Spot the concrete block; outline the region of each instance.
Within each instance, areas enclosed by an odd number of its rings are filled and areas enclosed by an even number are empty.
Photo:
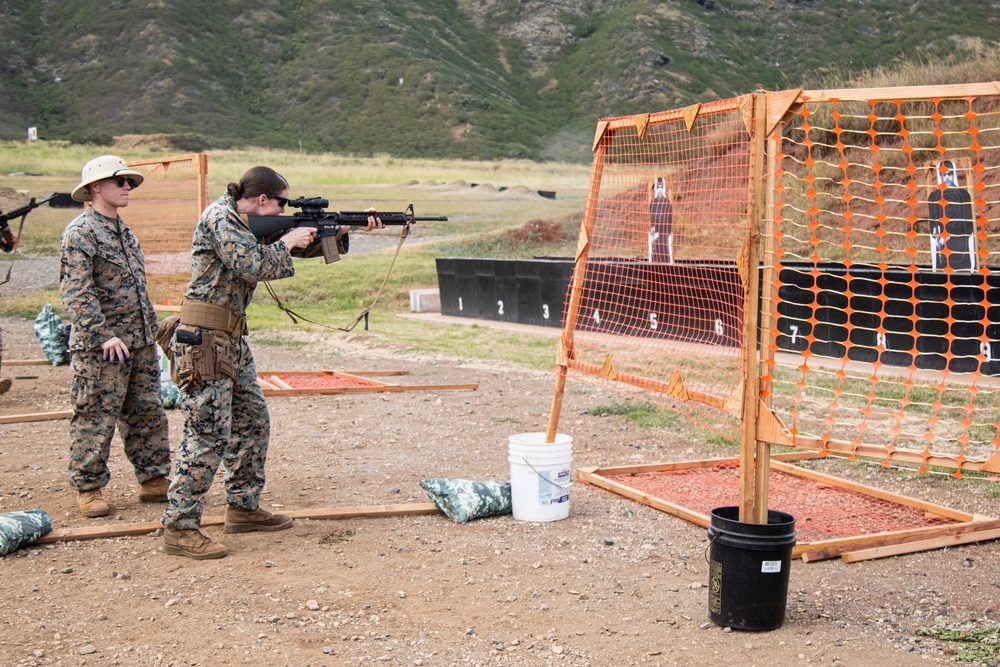
[[[410,303],[411,311],[416,313],[441,312],[441,303],[439,289],[435,288],[429,289],[414,289],[410,290]]]

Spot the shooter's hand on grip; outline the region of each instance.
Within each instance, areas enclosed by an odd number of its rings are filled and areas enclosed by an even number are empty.
[[[280,238],[290,250],[297,249],[305,249],[311,244],[318,230],[316,227],[300,226],[292,229]]]

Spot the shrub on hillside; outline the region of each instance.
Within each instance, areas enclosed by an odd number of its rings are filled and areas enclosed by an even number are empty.
[[[68,139],[72,144],[96,146],[102,147],[111,146],[114,142],[114,137],[106,133],[95,132],[87,134],[75,133],[70,135]]]

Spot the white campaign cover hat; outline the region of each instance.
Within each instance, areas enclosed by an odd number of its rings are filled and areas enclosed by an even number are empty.
[[[72,199],[82,202],[91,201],[91,193],[85,188],[90,184],[108,178],[116,176],[129,177],[136,181],[137,187],[144,179],[143,175],[139,172],[129,169],[122,158],[112,155],[106,155],[92,159],[83,167],[81,183],[73,190],[71,195]]]

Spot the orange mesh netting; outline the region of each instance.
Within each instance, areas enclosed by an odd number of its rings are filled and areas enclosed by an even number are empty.
[[[762,370],[764,394],[799,444],[849,456],[870,456],[927,470],[931,465],[1000,471],[998,424],[1000,417],[1000,275],[992,273],[1000,263],[1000,93],[994,85],[972,85],[957,93],[934,88],[801,94],[774,131],[772,220],[763,245],[773,251],[762,255],[771,284],[763,305],[767,362]]]
[[[818,481],[772,470],[770,474],[770,504],[796,517],[797,542],[802,543],[959,523],[956,519],[929,514],[922,510]],[[707,468],[698,468],[619,475],[606,475],[607,479],[708,516],[712,509],[733,504],[739,493],[739,467],[736,463]]]
[[[653,404],[671,406],[705,426],[732,435],[739,411],[723,411],[742,381],[744,287],[736,264],[749,230],[748,208],[753,110],[753,96],[674,111],[602,120],[598,127],[592,178],[571,289],[567,299],[562,351],[570,377],[639,395]]]
[[[756,439],[931,470],[1000,472],[1000,276],[992,272],[1000,263],[1000,94],[995,83],[860,91],[781,92],[750,96],[661,113],[606,119],[598,123],[593,170],[571,287],[567,297],[558,363],[573,378],[610,387],[690,416],[698,423],[732,437],[743,413],[744,331],[758,313],[743,307],[760,299],[760,399],[774,411],[757,422]],[[761,221],[759,293],[746,265]],[[750,218],[759,201],[750,180],[757,178],[768,207],[762,221]]]
[[[206,204],[207,192],[207,154],[191,155],[129,162],[129,167],[144,174],[144,183],[130,194],[129,206],[122,215],[139,238],[143,250],[149,291],[154,304],[178,306],[188,285],[190,274],[190,250],[194,228]]]

